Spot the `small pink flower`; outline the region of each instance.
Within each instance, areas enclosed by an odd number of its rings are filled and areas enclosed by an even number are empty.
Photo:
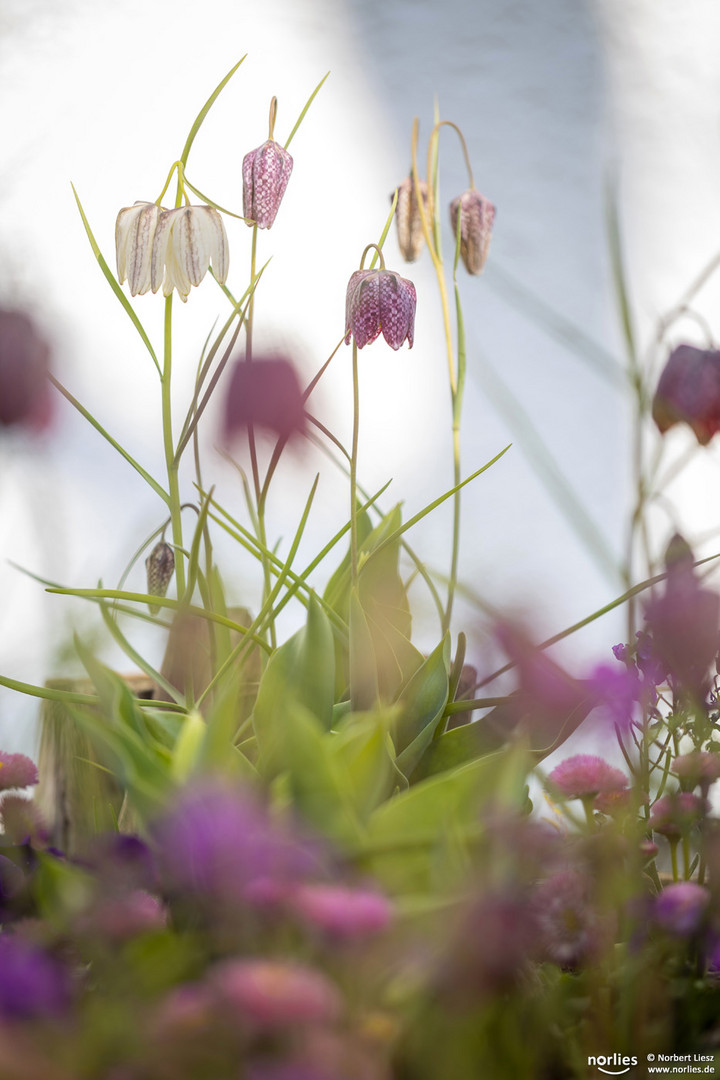
[[[627,778],[621,771],[611,766],[603,759],[597,756],[580,754],[566,759],[549,774],[551,784],[565,799],[583,799],[603,794],[620,792],[627,788]]]
[[[671,934],[678,937],[688,937],[696,934],[703,924],[710,900],[710,894],[706,888],[694,882],[686,881],[666,886],[655,900],[655,918],[660,925]]]
[[[341,999],[338,989],[321,973],[303,965],[267,959],[230,960],[218,965],[212,976],[212,982],[224,1005],[237,1012],[238,1016],[258,1027],[275,1028],[291,1024],[322,1023],[334,1020],[341,1013]]]
[[[346,298],[346,345],[353,336],[359,349],[376,340],[381,332],[386,342],[395,350],[399,349],[407,339],[410,349],[413,345],[416,304],[416,291],[412,282],[391,271],[383,270],[357,270],[351,277],[348,284]]]
[[[0,791],[17,788],[23,788],[37,784],[39,779],[37,767],[31,759],[22,754],[8,754],[0,751]]]
[[[684,786],[691,789],[699,785],[706,796],[710,785],[720,777],[720,754],[708,752],[694,751],[675,758],[671,767]]]
[[[292,172],[293,160],[289,152],[271,138],[261,146],[245,155],[242,168],[243,182],[243,215],[257,224],[258,228],[265,229],[273,225]]]
[[[480,275],[487,260],[492,230],[496,211],[494,205],[474,188],[468,190],[453,200],[450,206],[450,214],[453,231],[457,231],[457,218],[460,213],[460,249],[463,262],[468,272],[473,275]]]
[[[692,793],[686,792],[677,792],[661,797],[653,804],[649,820],[650,828],[671,840],[675,840],[688,833],[703,820],[708,808],[707,801]]]
[[[343,886],[317,884],[300,886],[291,897],[290,906],[308,925],[319,929],[332,937],[340,939],[351,939],[379,932],[386,928],[392,919],[393,910],[389,901],[379,893],[365,889],[354,889]]]

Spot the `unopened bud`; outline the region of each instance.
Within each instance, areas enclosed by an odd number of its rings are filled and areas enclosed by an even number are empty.
[[[469,189],[453,200],[450,206],[450,214],[453,231],[457,230],[458,211],[460,215],[460,249],[462,260],[469,274],[478,275],[482,272],[488,256],[489,247],[495,215],[495,206],[475,189]]]
[[[147,593],[153,596],[164,597],[166,593],[175,568],[175,559],[173,549],[164,541],[160,541],[154,548],[146,560],[147,584]],[[160,611],[160,605],[148,604],[150,613],[154,615]]]
[[[403,259],[408,262],[414,262],[421,253],[425,241],[419,207],[413,177],[409,176],[399,185],[396,209],[396,216],[398,243]],[[423,206],[427,207],[428,188],[425,181],[419,180],[418,187]]]

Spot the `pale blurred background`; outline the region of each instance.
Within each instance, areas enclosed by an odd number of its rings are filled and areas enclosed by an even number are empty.
[[[64,383],[143,464],[162,479],[158,384],[152,363],[96,266],[69,185],[74,182],[102,250],[114,266],[114,222],[119,207],[157,197],[195,114],[216,82],[245,51],[249,57],[215,106],[192,150],[187,176],[219,204],[241,211],[240,160],[266,138],[269,99],[279,96],[277,136],[283,142],[315,83],[332,72],[291,146],[296,166],[275,228],[261,237],[260,260],[273,255],[257,303],[257,344],[289,350],[309,378],[342,336],[346,282],[365,245],[378,237],[388,211],[390,191],[408,173],[411,119],[419,115],[424,146],[435,108],[465,131],[479,189],[498,206],[490,260],[482,279],[461,278],[469,354],[462,470],[467,475],[512,442],[502,461],[465,490],[461,577],[482,597],[533,613],[539,636],[558,632],[623,592],[618,574],[629,502],[629,407],[622,380],[624,357],[607,244],[606,189],[617,185],[638,339],[649,344],[656,323],[720,245],[720,69],[720,8],[711,0],[472,0],[265,0],[207,0],[200,9],[185,0],[0,0],[0,306],[29,309],[54,345],[54,370]],[[38,684],[67,668],[62,654],[74,629],[92,642],[99,620],[95,607],[51,595],[9,566],[8,560],[70,586],[114,585],[139,543],[163,520],[163,507],[135,473],[59,398],[54,423],[42,439],[0,437],[0,674]],[[394,353],[379,342],[361,353],[361,480],[372,490],[392,476],[384,506],[403,501],[407,517],[451,485],[449,399],[437,296],[427,255],[411,268],[401,263],[393,233],[386,246],[387,263],[415,281],[419,294],[415,348]],[[286,467],[271,503],[271,536],[286,550],[316,469],[323,474],[300,566],[347,517],[346,485],[318,454]],[[718,546],[718,453],[710,447],[683,473],[673,510],[656,521],[658,548],[679,523],[708,555]],[[198,354],[214,318],[227,314],[220,292],[207,280],[176,315],[177,407],[186,403]],[[350,430],[349,350],[341,350],[312,400],[316,413],[347,442]],[[616,612],[570,640],[560,655],[580,672],[624,638],[623,615]],[[33,750],[37,704],[4,690],[0,694],[0,738],[6,750]],[[448,572],[450,512],[446,507],[412,533],[412,544],[433,568]],[[233,546],[221,545],[220,557],[231,597],[257,607],[259,574]],[[206,480],[217,480],[229,511],[244,515],[240,486],[214,449],[217,412],[205,420]],[[445,129],[441,139],[441,192],[447,202],[468,185],[455,136]],[[249,268],[250,229],[231,222],[231,285],[241,294]],[[135,303],[159,350],[163,302],[150,294]],[[696,304],[717,333],[718,288],[713,280]],[[428,646],[437,632],[420,597],[417,639]],[[476,612],[460,604],[454,629],[474,630]],[[697,326],[680,323],[673,340],[698,340]],[[681,429],[669,435],[679,455],[692,443]],[[562,508],[575,498],[585,510],[571,518]],[[142,561],[129,581],[143,588]]]

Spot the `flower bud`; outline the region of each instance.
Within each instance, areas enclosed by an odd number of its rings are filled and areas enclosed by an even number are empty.
[[[408,176],[399,186],[396,210],[396,218],[398,243],[403,259],[407,262],[414,262],[422,251],[425,241],[419,207],[412,176]],[[427,207],[428,188],[425,181],[419,180],[418,185],[421,198],[425,207]]]
[[[146,560],[147,584],[147,590],[150,595],[164,597],[166,593],[175,568],[175,561],[173,549],[164,541],[160,541],[154,548]],[[159,605],[150,604],[149,609],[154,616],[160,609]]]
[[[478,275],[482,272],[487,259],[492,230],[496,211],[494,205],[475,189],[469,189],[453,200],[450,206],[450,214],[453,231],[456,232],[458,212],[460,213],[460,249],[462,260],[469,274]]]
[[[391,271],[383,270],[359,270],[352,275],[348,284],[346,299],[346,345],[353,336],[358,348],[375,341],[381,332],[387,343],[396,351],[407,340],[411,349],[414,341],[414,323],[416,307],[416,291],[412,282]]]
[[[271,138],[260,147],[244,156],[242,169],[243,179],[243,213],[246,218],[251,219],[261,229],[269,228],[273,225],[293,168],[293,160],[289,152]]]

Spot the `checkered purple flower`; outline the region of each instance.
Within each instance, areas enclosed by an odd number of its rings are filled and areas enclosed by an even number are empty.
[[[242,169],[243,181],[243,215],[262,229],[268,229],[273,225],[293,168],[293,160],[289,152],[272,139],[268,139],[263,145],[244,156]]]
[[[358,270],[350,277],[346,297],[346,345],[353,336],[359,349],[375,341],[381,333],[388,344],[397,351],[407,339],[410,349],[413,345],[416,304],[416,291],[413,283],[393,271],[382,270]]]
[[[494,205],[474,188],[468,190],[453,200],[450,206],[450,217],[453,230],[457,231],[457,218],[460,213],[460,251],[463,262],[468,272],[473,275],[480,275],[487,260],[492,230],[496,211]]]

